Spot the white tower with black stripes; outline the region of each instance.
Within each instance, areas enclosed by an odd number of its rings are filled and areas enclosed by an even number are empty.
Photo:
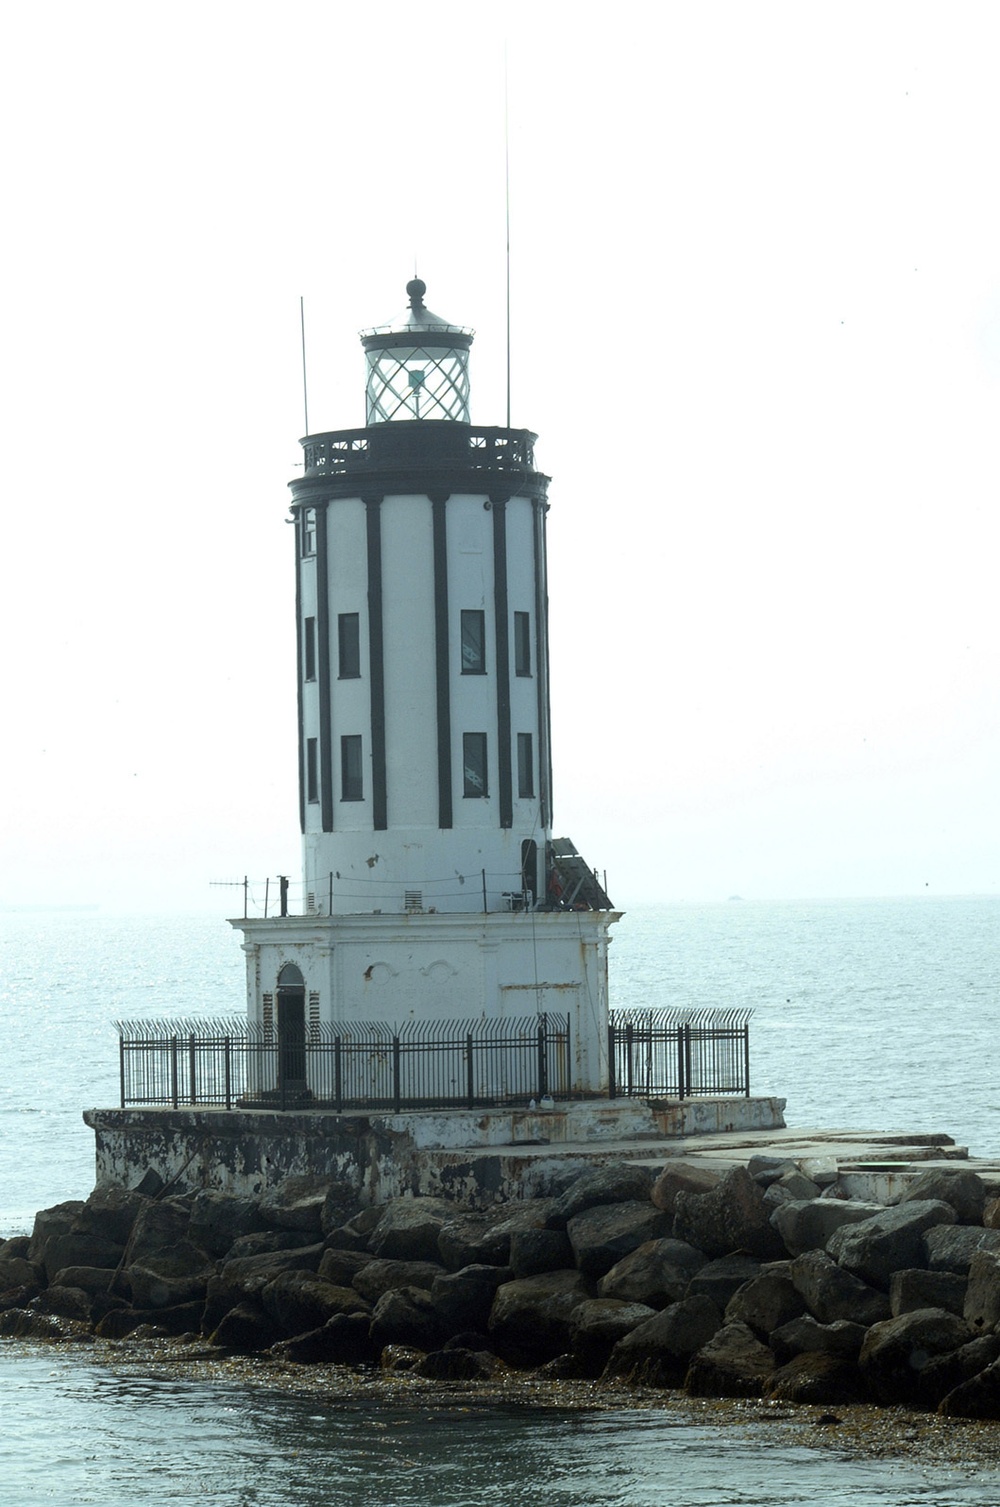
[[[599,1092],[606,1070],[607,930],[616,917],[602,886],[567,841],[553,842],[546,564],[547,478],[534,469],[533,433],[470,424],[468,360],[474,332],[434,315],[424,304],[425,284],[414,278],[403,314],[361,335],[367,363],[366,425],[305,437],[303,474],[290,484],[295,526],[300,815],[303,838],[303,897],[299,915],[244,920],[251,1016],[265,1020],[291,990],[315,1021],[503,1017],[557,1010],[574,1018],[574,1092]]]

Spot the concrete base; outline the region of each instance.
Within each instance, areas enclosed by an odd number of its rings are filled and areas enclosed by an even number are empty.
[[[560,1103],[547,1110],[434,1111],[387,1114],[178,1109],[88,1110],[82,1118],[96,1133],[97,1185],[135,1186],[150,1168],[179,1190],[207,1188],[255,1197],[289,1175],[317,1175],[348,1184],[364,1202],[376,1203],[402,1194],[447,1196],[472,1206],[546,1194],[572,1168],[619,1160],[664,1162],[681,1137],[767,1134],[783,1127],[784,1099],[739,1097],[664,1101],[625,1100]]]

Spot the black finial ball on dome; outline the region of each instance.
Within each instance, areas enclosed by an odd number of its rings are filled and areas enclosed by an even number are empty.
[[[407,283],[406,288],[406,292],[409,297],[411,306],[415,308],[421,306],[426,292],[426,284],[420,278],[414,278]]]

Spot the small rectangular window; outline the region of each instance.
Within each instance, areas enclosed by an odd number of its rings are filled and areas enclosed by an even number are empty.
[[[463,674],[484,674],[486,670],[485,649],[485,613],[481,610],[461,610],[461,668]]]
[[[309,737],[306,744],[306,774],[307,800],[312,803],[318,802],[318,739]]]
[[[338,623],[339,679],[358,678],[361,672],[360,659],[360,640],[359,613],[339,613]]]
[[[473,732],[463,734],[463,793],[466,798],[485,798],[488,794],[487,765],[487,736],[485,732]]]
[[[531,673],[530,616],[529,612],[514,612],[514,646],[515,674],[520,677],[529,677]]]
[[[304,621],[304,677],[306,681],[312,681],[316,679],[316,623],[315,617],[307,617]]]
[[[301,553],[303,557],[315,556],[316,548],[316,512],[314,508],[307,508],[302,510],[300,517],[301,541]]]
[[[533,761],[533,739],[531,733],[518,733],[517,738],[518,795],[522,798],[530,798],[534,796]]]
[[[341,737],[341,800],[346,801],[359,801],[363,799],[362,754],[362,739],[360,735],[346,735]]]

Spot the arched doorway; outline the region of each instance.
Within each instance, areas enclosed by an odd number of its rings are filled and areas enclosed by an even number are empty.
[[[306,1091],[306,1056],[305,983],[301,972],[295,964],[285,964],[279,974],[277,984],[278,1082],[278,1088],[283,1097],[288,1093],[301,1094]]]

